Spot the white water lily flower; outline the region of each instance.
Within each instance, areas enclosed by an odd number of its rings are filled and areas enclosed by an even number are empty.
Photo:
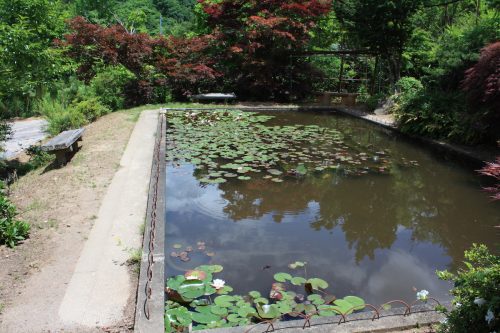
[[[418,292],[417,293],[416,295],[418,300],[425,301],[428,299],[429,292],[426,290],[422,290]]]
[[[479,305],[477,306],[481,306],[485,304],[487,302],[482,298],[477,298],[474,300],[474,304]]]
[[[192,275],[190,275],[186,277],[186,280],[198,280],[198,276]]]
[[[270,305],[263,305],[262,308],[265,314],[267,314],[270,310]]]
[[[463,305],[459,302],[458,301],[455,305],[456,308],[458,308],[462,306]]]
[[[486,322],[489,324],[495,319],[493,312],[492,313],[491,309],[488,309],[488,311],[485,317]]]
[[[212,284],[213,287],[218,290],[224,287],[225,283],[225,281],[221,279],[215,279]]]

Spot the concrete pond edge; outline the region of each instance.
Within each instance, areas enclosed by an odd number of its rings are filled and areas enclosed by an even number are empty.
[[[140,274],[137,293],[136,312],[135,319],[134,332],[149,333],[165,333],[164,320],[165,294],[164,290],[165,278],[165,265],[164,261],[165,249],[164,239],[165,231],[165,185],[166,169],[165,156],[166,142],[165,138],[166,134],[166,119],[165,114],[162,110],[159,115],[150,181],[142,254],[140,266]]]

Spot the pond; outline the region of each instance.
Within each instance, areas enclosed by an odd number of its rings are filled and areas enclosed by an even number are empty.
[[[341,297],[355,294],[371,304],[380,304],[391,299],[415,300],[416,290],[426,289],[437,299],[448,300],[450,285],[437,279],[434,271],[446,269],[454,270],[461,265],[464,251],[474,243],[484,243],[492,249],[498,239],[494,227],[500,224],[500,205],[489,201],[488,195],[481,191],[481,180],[472,169],[448,160],[424,147],[364,121],[336,114],[289,112],[257,113],[218,111],[215,116],[206,112],[173,113],[169,110],[167,139],[166,220],[166,276],[182,274],[198,265],[221,264],[225,269],[217,275],[233,287],[235,293],[244,294],[254,289],[268,296],[275,272],[293,272],[289,265],[297,261],[307,262],[307,274],[329,281],[328,293]]]

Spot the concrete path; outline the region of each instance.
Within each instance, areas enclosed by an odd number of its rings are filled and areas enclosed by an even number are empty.
[[[73,325],[84,327],[109,326],[117,323],[122,317],[124,309],[130,296],[135,294],[137,286],[131,285],[128,269],[126,262],[130,257],[130,250],[140,248],[142,239],[139,233],[140,227],[144,222],[146,211],[148,195],[148,189],[158,115],[158,111],[147,111],[142,113],[140,118],[133,132],[116,174],[102,203],[98,216],[80,257],[59,309],[59,320],[67,327]]]
[[[4,152],[0,153],[0,158],[10,159],[15,157],[24,150],[39,142],[48,136],[45,130],[48,122],[44,119],[27,119],[25,120],[10,122],[12,134],[8,140],[4,144]]]

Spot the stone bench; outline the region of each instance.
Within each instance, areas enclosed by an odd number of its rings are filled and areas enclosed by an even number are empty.
[[[351,107],[356,105],[356,101],[357,97],[359,94],[358,93],[336,92],[319,92],[314,94],[319,95],[318,100],[318,101],[321,106],[330,106],[332,97],[340,97],[341,99],[341,104],[347,106]]]
[[[40,147],[44,151],[56,155],[56,159],[57,163],[61,166],[66,164],[70,158],[72,154],[78,149],[78,142],[82,140],[82,136],[85,130],[84,128],[79,128],[81,129],[70,130],[62,132],[58,135]]]
[[[204,94],[192,95],[191,98],[192,100],[199,101],[224,101],[226,104],[228,100],[235,100],[237,96],[233,93],[229,94],[219,93],[206,93],[208,94]]]

